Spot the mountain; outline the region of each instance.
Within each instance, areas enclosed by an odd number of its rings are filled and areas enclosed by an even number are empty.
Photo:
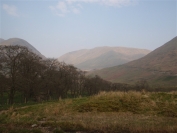
[[[150,84],[155,85],[159,84],[164,85],[173,85],[177,86],[177,37],[176,37],[171,40],[160,47],[156,49],[147,55],[137,60],[126,63],[126,64],[113,67],[107,68],[101,70],[95,71],[90,72],[91,75],[98,75],[102,77],[103,79],[114,82],[129,83],[134,83],[141,79],[143,79],[147,80]]]
[[[39,51],[26,41],[22,39],[16,38],[11,38],[7,40],[4,40],[4,41],[0,43],[0,45],[4,45],[8,46],[13,45],[18,45],[27,47],[27,48],[36,54],[40,56],[44,59],[47,58],[39,52]]]
[[[0,42],[1,44],[4,40],[5,39],[0,38]]]
[[[82,70],[88,70],[101,69],[106,67],[110,67],[126,63],[133,60],[137,59],[144,56],[150,52],[149,50],[132,48],[118,47],[110,47],[104,46],[106,47],[99,47],[91,49],[86,49],[75,51],[68,53],[67,53],[57,59],[60,61],[63,61],[68,64],[72,64],[78,68],[79,68]]]

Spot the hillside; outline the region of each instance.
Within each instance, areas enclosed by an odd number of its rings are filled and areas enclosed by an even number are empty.
[[[18,45],[27,47],[27,48],[36,54],[42,57],[43,58],[47,58],[39,52],[39,51],[26,41],[22,39],[16,38],[11,38],[7,40],[4,40],[4,41],[0,43],[0,45],[7,45],[5,46],[14,45]]]
[[[128,92],[102,92],[96,95],[89,97],[83,97],[71,99],[62,99],[54,101],[38,103],[30,105],[31,104],[17,104],[12,106],[8,108],[4,106],[0,106],[0,132],[3,133],[176,133],[177,129],[177,92],[170,93],[136,92],[130,91]]]
[[[0,42],[1,44],[4,40],[5,39],[0,38]]]
[[[101,69],[106,67],[110,67],[126,63],[133,60],[140,58],[144,56],[150,52],[149,50],[132,48],[118,47],[96,47],[98,48],[89,49],[85,49],[72,52],[66,54],[58,58],[59,61],[63,61],[69,64],[73,64],[74,65],[82,70],[88,70]]]
[[[100,70],[91,72],[90,74],[98,75],[107,80],[114,82],[130,83],[134,83],[139,80],[141,79],[145,79],[152,84],[158,84],[158,83],[162,85],[177,85],[177,67],[176,69],[177,63],[177,37],[173,38],[173,39],[166,43],[162,46],[156,49],[144,57],[140,59],[133,61],[123,65],[107,68]]]

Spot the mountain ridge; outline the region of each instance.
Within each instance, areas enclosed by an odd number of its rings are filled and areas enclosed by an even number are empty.
[[[105,68],[101,70],[93,71],[88,74],[93,75],[98,75],[104,79],[113,82],[130,83],[134,83],[138,81],[139,80],[144,79],[154,85],[156,84],[167,85],[177,85],[177,68],[176,70],[177,62],[177,37],[175,37],[161,46],[156,49],[145,56],[139,59],[129,62],[125,64],[113,67]]]
[[[70,52],[63,55],[58,58],[59,61],[64,61],[65,63],[72,64],[81,69],[82,70],[88,70],[99,69],[111,66],[115,66],[121,64],[126,63],[133,60],[137,59],[149,53],[150,51],[151,50],[133,48],[121,47],[113,47],[105,46],[103,47],[98,47],[91,49],[84,49]]]
[[[44,59],[47,58],[45,56],[40,53],[37,49],[25,40],[18,38],[9,38],[8,40],[4,40],[4,41],[0,43],[0,45],[4,45],[8,46],[13,45],[25,46],[26,47],[30,50]]]

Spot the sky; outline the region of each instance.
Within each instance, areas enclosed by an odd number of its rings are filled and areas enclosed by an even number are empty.
[[[44,55],[51,58],[57,58],[65,53],[81,49],[89,49],[104,46],[116,46],[138,48],[153,50],[159,47],[173,38],[177,35],[177,0],[0,0],[0,37],[6,40],[10,38],[20,38],[25,40],[35,47],[37,49]]]

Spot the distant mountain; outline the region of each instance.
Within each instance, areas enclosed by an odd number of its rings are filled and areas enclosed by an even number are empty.
[[[39,52],[39,51],[26,41],[22,39],[16,38],[11,38],[7,40],[4,40],[4,41],[0,43],[0,45],[4,45],[8,46],[13,45],[18,45],[27,47],[27,48],[36,54],[40,56],[44,59],[47,58]]]
[[[153,84],[170,85],[176,85],[177,87],[177,37],[174,38],[162,46],[156,49],[147,55],[146,56],[134,61],[132,61],[123,65],[107,68],[100,70],[91,72],[90,74],[94,75],[98,75],[107,80],[114,82],[130,83],[134,83],[139,80],[142,79],[146,79],[149,83]]]
[[[1,44],[4,40],[5,39],[0,38],[0,42]]]
[[[72,52],[66,54],[58,58],[59,61],[63,61],[68,64],[72,64],[78,68],[79,68],[82,70],[88,70],[101,69],[106,67],[110,67],[126,63],[133,60],[137,59],[144,56],[150,52],[149,50],[132,48],[118,47],[96,47],[98,48],[90,49],[85,49]]]

